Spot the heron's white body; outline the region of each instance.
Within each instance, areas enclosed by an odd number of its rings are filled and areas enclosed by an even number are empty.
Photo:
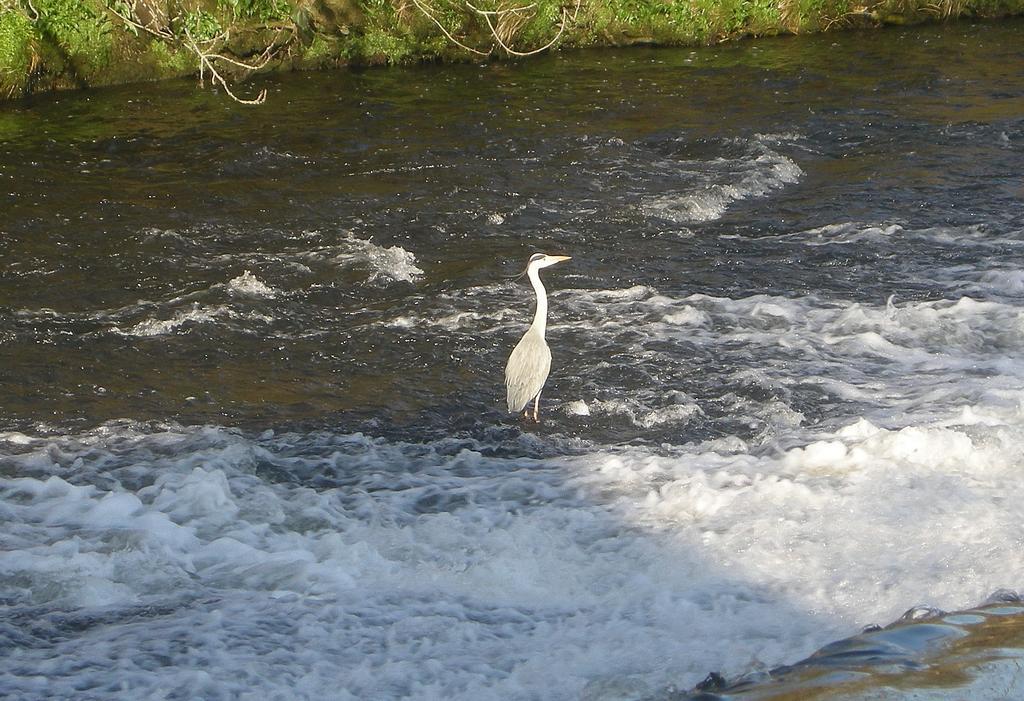
[[[537,305],[532,324],[511,353],[506,366],[505,381],[507,392],[507,405],[510,412],[517,413],[524,410],[531,400],[535,400],[534,417],[536,421],[540,394],[550,372],[551,354],[545,338],[547,310],[547,302],[546,291],[539,277],[539,269],[566,259],[564,256],[545,256],[541,258],[533,257],[526,271],[536,293]]]

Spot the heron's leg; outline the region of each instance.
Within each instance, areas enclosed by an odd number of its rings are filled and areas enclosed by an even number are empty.
[[[540,393],[538,393],[535,399],[533,417],[535,422],[539,424],[539,405]]]

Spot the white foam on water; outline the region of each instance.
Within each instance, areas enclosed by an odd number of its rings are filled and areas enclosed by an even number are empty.
[[[402,315],[386,320],[383,324],[396,328],[420,328],[426,326],[434,326],[449,330],[471,329],[476,330],[486,325],[492,327],[506,319],[517,318],[521,316],[512,310],[504,309],[497,309],[488,314],[477,312],[456,312],[435,317],[429,316]]]
[[[976,604],[994,589],[1024,582],[1020,524],[1024,516],[1024,393],[1017,391],[1012,405],[974,404],[943,421],[886,429],[863,419],[782,452],[616,449],[542,460],[492,458],[474,450],[395,443],[358,435],[290,434],[250,437],[217,428],[143,428],[124,423],[72,438],[0,434],[0,446],[12,444],[0,464],[0,581],[8,610],[36,620],[19,628],[0,628],[0,636],[30,635],[0,671],[0,685],[11,698],[30,698],[44,676],[49,699],[76,699],[83,688],[144,698],[160,693],[189,698],[506,699],[576,698],[593,681],[643,679],[650,688],[693,684],[711,669],[733,675],[795,659],[868,623],[890,621],[915,602],[953,609]],[[337,486],[312,489],[301,484],[308,475],[335,476]]]
[[[370,267],[369,282],[404,282],[415,283],[425,272],[416,265],[416,258],[414,254],[399,246],[384,247],[375,244],[371,241],[358,238],[353,234],[349,234],[344,240],[345,244],[343,251],[334,256],[334,262],[345,264],[357,263]]]
[[[637,286],[610,290],[562,289],[552,293],[549,339],[574,337],[589,345],[573,371],[602,382],[563,397],[563,424],[615,419],[670,437],[660,445],[603,446],[574,442],[574,454],[542,459],[506,458],[508,447],[444,440],[420,445],[331,432],[247,435],[218,427],[146,426],[120,421],[77,435],[0,434],[0,596],[9,625],[0,622],[0,648],[16,650],[0,669],[0,688],[12,698],[76,699],[88,694],[137,698],[546,699],[691,686],[712,669],[731,676],[795,660],[870,623],[888,623],[916,603],[952,610],[973,606],[997,588],[1022,589],[1024,496],[1024,312],[1012,297],[859,302],[761,294],[735,299]],[[518,287],[497,284],[438,296],[437,317],[474,340],[513,337],[531,310],[504,311],[494,300],[520,300]],[[671,438],[710,413],[709,397],[757,430],[695,442]],[[682,390],[697,357],[701,373],[726,387],[695,400]],[[833,403],[820,421],[805,417],[799,394],[811,391]],[[615,383],[629,370],[629,392]]]
[[[785,144],[803,141],[807,138],[803,134],[796,132],[778,132],[780,133],[755,134],[754,138],[763,143],[776,145],[781,144]]]
[[[218,319],[230,315],[230,311],[226,306],[206,307],[195,304],[189,308],[178,311],[169,319],[146,319],[137,323],[130,328],[121,332],[126,335],[141,336],[153,336],[174,333],[183,326],[190,323],[215,323]]]
[[[227,284],[227,288],[230,294],[234,295],[261,298],[272,298],[278,295],[279,291],[263,282],[249,271],[247,269],[243,274],[232,279]]]
[[[955,300],[913,301],[881,300],[876,304],[758,295],[740,299],[720,298],[700,294],[672,297],[647,287],[616,291],[562,290],[553,294],[552,308],[573,308],[572,317],[562,314],[549,320],[549,337],[579,332],[595,350],[605,348],[630,367],[647,371],[652,383],[646,386],[631,373],[629,388],[616,386],[616,374],[601,374],[607,400],[626,395],[652,408],[666,392],[682,388],[673,380],[691,375],[697,362],[703,372],[744,385],[760,387],[788,404],[787,396],[802,386],[866,404],[873,417],[883,421],[898,411],[920,412],[922,418],[938,415],[965,397],[989,396],[999,388],[1021,388],[1024,365],[1015,351],[1024,345],[1024,311],[1013,301],[984,301],[965,296]],[[584,377],[602,371],[592,360],[573,358],[567,361]],[[750,405],[737,397],[733,409],[739,419],[750,409],[765,410],[766,404]],[[798,418],[800,411],[791,407],[774,410],[776,418],[785,414]],[[768,365],[760,381],[749,369],[767,361]],[[723,368],[741,367],[730,377]]]
[[[904,242],[915,244],[927,243],[933,246],[968,247],[994,253],[995,257],[985,261],[983,267],[990,265],[999,266],[999,260],[1007,249],[1019,249],[1024,243],[1023,230],[992,231],[990,227],[982,224],[966,226],[942,226],[922,228],[913,228],[897,223],[870,223],[850,221],[830,224],[807,230],[775,235],[776,239],[796,242],[810,246],[871,243],[888,244]],[[962,273],[977,273],[977,266],[964,266],[955,269]],[[935,270],[941,275],[942,269]]]
[[[438,327],[450,331],[463,331],[479,334],[492,333],[520,327],[524,332],[532,317],[534,294],[528,283],[514,282],[503,282],[465,288],[450,292],[440,292],[431,297],[431,310],[424,315],[405,313],[376,322],[394,328]]]
[[[695,403],[679,403],[653,408],[642,405],[634,399],[628,400],[596,400],[582,404],[586,409],[586,413],[573,410],[573,413],[585,415],[606,415],[616,417],[622,417],[634,425],[643,428],[650,428],[664,424],[685,424],[695,417],[702,415],[704,411]],[[582,408],[573,403],[574,409]]]
[[[839,244],[844,245],[865,243],[888,240],[904,231],[903,227],[897,224],[879,225],[865,225],[854,222],[835,223],[805,231],[789,234],[784,234],[777,237],[783,239],[797,239],[805,245],[811,246],[834,245]]]
[[[562,396],[550,393],[548,399],[565,402],[583,399],[592,415],[612,416],[617,403],[629,399],[632,415],[621,405],[617,414],[636,427],[657,427],[667,392],[692,391],[693,377],[700,376],[729,384],[731,391],[713,390],[718,408],[700,407],[705,413],[728,412],[738,423],[757,424],[762,441],[796,435],[816,421],[846,421],[858,411],[886,426],[901,412],[912,412],[924,419],[934,418],[965,399],[991,399],[994,390],[1021,388],[1024,369],[1016,350],[1024,345],[1024,312],[1013,295],[905,301],[888,294],[872,303],[759,294],[737,299],[700,294],[670,293],[645,285],[616,289],[566,289],[551,285],[548,336],[554,355],[552,375]],[[401,327],[438,326],[465,336],[465,343],[478,344],[481,337],[497,337],[510,348],[527,324],[532,307],[529,291],[508,282],[440,295],[431,300],[435,311],[431,316],[403,315],[378,322]],[[825,396],[833,403],[823,417],[808,417],[799,396]],[[1004,276],[987,276],[991,282],[1016,279],[1010,270]],[[890,236],[893,229],[872,227],[878,236]],[[673,415],[672,425],[685,425],[681,415]],[[576,377],[574,387],[564,381]]]
[[[563,405],[562,410],[567,414],[571,416],[589,416],[591,413],[589,406],[584,400],[574,400]]]
[[[95,333],[112,333],[125,336],[148,337],[191,332],[196,326],[230,324],[247,328],[273,322],[275,317],[263,311],[237,308],[236,299],[272,299],[280,295],[280,290],[268,285],[247,270],[225,283],[214,283],[210,287],[174,294],[158,301],[142,299],[115,309],[105,309],[66,315],[70,318],[78,318],[97,325]],[[225,291],[230,298],[225,300]]]
[[[193,290],[183,297],[188,301],[205,298],[211,291],[225,290],[234,297],[272,298],[280,296],[281,292],[272,282],[260,278],[248,268],[238,277],[235,272],[242,266],[256,268],[271,276],[270,280],[281,279],[294,283],[297,289],[308,286],[310,276],[317,278],[337,271],[339,267],[366,272],[366,282],[373,285],[387,285],[397,282],[417,282],[424,272],[416,263],[415,255],[400,246],[385,247],[358,236],[353,231],[329,232],[318,230],[270,230],[265,233],[270,245],[252,248],[250,240],[229,229],[224,234],[238,239],[238,245],[227,252],[221,252],[219,247],[207,245],[212,235],[208,230],[196,230],[188,240],[173,231],[161,232],[154,230],[149,236],[170,236],[175,241],[189,244],[184,252],[179,254],[189,267],[209,271],[215,275],[236,275],[225,284],[216,283],[205,290]]]
[[[126,329],[115,326],[112,331],[123,335],[145,337],[189,332],[196,324],[220,324],[228,322],[250,325],[254,323],[268,323],[273,321],[273,317],[254,311],[240,312],[224,305],[204,305],[194,303],[187,308],[177,310],[168,319],[149,318],[138,322]]]
[[[772,191],[800,181],[803,171],[795,161],[771,149],[767,144],[781,141],[763,138],[747,142],[753,152],[749,157],[723,158],[703,163],[686,162],[679,165],[690,178],[697,180],[698,184],[684,192],[675,192],[644,198],[640,208],[647,215],[683,224],[710,221],[721,218],[732,203],[746,199],[766,196]]]
[[[1024,271],[1013,269],[999,269],[986,271],[980,275],[980,282],[991,290],[1004,295],[1020,295],[1024,294]]]

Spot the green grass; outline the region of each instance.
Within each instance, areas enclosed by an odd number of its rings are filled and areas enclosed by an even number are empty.
[[[366,0],[363,4],[365,26],[359,34],[353,38],[353,45],[349,50],[349,55],[357,60],[373,64],[399,64],[412,53],[413,37],[407,27],[403,27],[394,4],[389,0]]]
[[[367,62],[371,64],[387,64],[394,65],[403,63],[413,52],[413,45],[406,36],[395,34],[382,28],[374,28],[367,32],[360,38],[353,56],[360,56]]]
[[[253,19],[263,22],[267,22],[286,19],[294,9],[285,0],[223,0],[230,8],[235,17],[244,20]]]
[[[199,9],[184,13],[181,20],[184,29],[187,29],[189,35],[194,39],[201,42],[210,40],[220,35],[223,31],[220,21],[212,14],[203,10]]]
[[[33,4],[39,14],[36,25],[42,38],[56,49],[61,60],[70,63],[69,67],[76,77],[84,81],[90,81],[101,74],[109,65],[113,52],[113,28],[106,16],[99,1],[91,2],[80,0],[36,0]]]
[[[175,39],[159,39],[123,24],[108,7],[130,10],[136,0],[32,0],[32,12],[26,0],[0,0],[0,97],[18,95],[29,89],[105,84],[180,75],[197,70],[198,60],[182,43],[185,28],[199,42],[230,34],[227,48],[221,43],[205,47],[233,52],[236,58],[259,55],[271,41],[288,43],[278,54],[281,67],[311,68],[349,63],[367,65],[401,64],[427,60],[471,60],[474,56],[450,40],[413,0],[153,0],[172,20],[170,29]],[[680,45],[710,44],[747,35],[810,32],[854,26],[944,19],[959,16],[986,17],[1024,13],[1024,0],[810,0],[581,0],[577,15],[560,37],[556,48],[639,44]],[[525,53],[546,45],[557,35],[566,11],[575,12],[577,0],[537,0],[514,22],[502,24],[503,37],[512,49]],[[489,61],[509,57],[496,43],[482,17],[469,10],[464,0],[418,0],[429,7],[435,19],[459,42],[490,54]],[[471,0],[482,9],[501,10],[528,5],[528,0]]]
[[[32,23],[27,15],[0,6],[0,96],[8,97],[21,93],[29,80],[33,62],[33,47],[34,33]]]
[[[155,75],[165,75],[170,76],[185,75],[196,68],[197,61],[194,55],[188,52],[174,48],[163,42],[150,42],[147,48],[147,56],[154,66],[153,71]]]
[[[849,11],[849,0],[797,0],[790,5],[791,22],[793,31],[812,31],[820,29],[846,15]]]
[[[320,35],[314,35],[310,44],[305,49],[302,56],[304,64],[312,68],[316,68],[326,66],[338,60],[339,51],[338,42]]]

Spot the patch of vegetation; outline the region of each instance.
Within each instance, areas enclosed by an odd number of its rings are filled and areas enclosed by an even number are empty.
[[[90,82],[93,77],[101,75],[109,65],[113,54],[113,28],[99,0],[35,0],[33,6],[38,13],[35,25],[41,37],[50,46],[45,48],[54,49],[71,73],[76,82]]]
[[[222,34],[223,30],[218,19],[211,14],[203,10],[199,9],[198,10],[186,12],[181,15],[181,22],[182,28],[188,32],[194,40],[201,42],[209,41]]]
[[[10,97],[23,92],[32,72],[35,54],[33,49],[34,33],[32,24],[28,16],[13,9],[9,9],[0,4],[0,97]]]
[[[339,50],[338,42],[318,34],[313,36],[311,43],[305,49],[302,56],[304,63],[311,67],[321,67],[329,64],[337,59]]]
[[[778,4],[775,0],[744,0],[740,4],[739,13],[742,18],[742,23],[736,31],[746,31],[755,35],[776,34],[782,30],[782,18]]]
[[[394,65],[406,62],[414,52],[416,41],[415,35],[411,30],[408,22],[403,22],[400,11],[390,0],[365,0],[363,7],[365,15],[364,25],[361,33],[353,38],[354,45],[349,55],[358,62],[373,65]]]
[[[532,9],[533,14],[523,21],[516,30],[514,38],[516,44],[522,51],[528,51],[546,45],[558,31],[562,16],[563,8],[563,3],[548,0],[537,2],[536,7]]]
[[[371,65],[394,65],[403,63],[413,52],[411,44],[406,37],[396,35],[383,29],[377,28],[368,31],[358,40],[357,49],[352,55]]]
[[[679,18],[689,13],[690,3],[651,2],[643,0],[609,0],[602,3],[584,3],[575,28],[579,33],[571,40],[578,44],[590,45],[634,43],[638,40],[656,42],[659,38],[666,43],[675,43],[671,38],[677,35],[680,27]]]
[[[197,64],[194,56],[184,51],[176,49],[166,43],[154,41],[149,43],[147,51],[148,55],[154,63],[157,74],[162,74],[167,76],[184,75],[196,70]]]
[[[241,19],[253,19],[264,23],[288,18],[293,9],[285,0],[222,0],[230,6],[235,17]]]

